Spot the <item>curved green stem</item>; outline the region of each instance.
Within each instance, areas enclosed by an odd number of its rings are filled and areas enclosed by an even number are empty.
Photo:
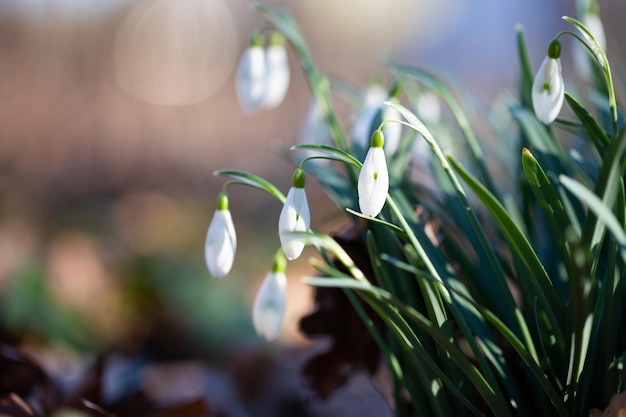
[[[608,59],[606,54],[590,31],[579,21],[567,16],[562,18],[575,26],[582,34],[583,38],[572,32],[564,31],[557,34],[556,38],[567,34],[572,36],[585,46],[594,57],[602,69],[604,76],[608,92],[608,97],[611,114],[613,131],[613,138],[616,138],[618,134],[618,116],[616,98],[612,76]]]

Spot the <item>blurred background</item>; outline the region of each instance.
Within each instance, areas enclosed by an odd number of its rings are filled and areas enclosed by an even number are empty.
[[[286,192],[294,169],[279,151],[297,142],[310,99],[308,88],[290,51],[292,81],[285,102],[275,110],[244,115],[236,99],[234,76],[238,60],[252,33],[266,22],[242,0],[0,0],[0,330],[3,340],[18,344],[48,364],[50,372],[66,373],[88,358],[108,350],[130,354],[149,348],[152,356],[165,359],[200,358],[218,364],[258,352],[270,357],[308,345],[298,331],[298,319],[313,308],[312,294],[297,278],[312,272],[306,263],[311,251],[289,266],[289,308],[285,328],[278,342],[268,346],[254,335],[249,314],[251,302],[279,244],[276,231],[280,205],[263,192],[237,187],[230,188],[231,206],[240,245],[232,273],[221,281],[208,276],[203,259],[204,238],[223,180],[212,176],[214,170],[228,168],[250,171],[269,180]],[[547,44],[558,31],[567,28],[560,16],[575,16],[574,0],[342,0],[283,0],[264,3],[289,10],[297,19],[319,68],[362,88],[391,59],[443,74],[488,103],[503,88],[515,93],[516,76],[515,24],[523,24],[535,69],[545,55]],[[608,56],[622,63],[626,4],[621,0],[599,0],[607,34]],[[348,220],[312,182],[308,188],[314,228],[328,232],[338,231]],[[564,72],[571,59],[564,46]],[[344,125],[351,123],[348,109]]]

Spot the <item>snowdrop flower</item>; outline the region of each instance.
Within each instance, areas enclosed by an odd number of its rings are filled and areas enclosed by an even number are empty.
[[[358,185],[359,206],[362,214],[373,217],[377,216],[384,206],[389,187],[389,179],[384,149],[384,138],[382,130],[376,130],[372,136],[371,145],[366,156],[358,178]]]
[[[263,45],[263,39],[259,36],[253,37],[250,45],[244,52],[238,67],[236,84],[239,101],[243,110],[249,113],[255,112],[263,105],[266,94],[267,71],[266,62],[266,54]]]
[[[286,300],[286,261],[283,255],[279,251],[274,260],[272,270],[265,277],[258,292],[253,305],[252,316],[254,327],[258,335],[269,341],[271,341],[277,338],[283,325]]]
[[[274,31],[271,36],[269,46],[266,51],[266,77],[265,94],[263,102],[263,106],[270,109],[278,106],[283,100],[286,94],[289,85],[290,75],[287,53],[285,46],[285,38],[281,33]]]
[[[387,96],[385,89],[379,84],[371,84],[366,91],[363,105],[356,117],[352,126],[351,139],[352,144],[366,149],[367,141],[371,138],[372,130],[372,123],[376,115]]]
[[[301,238],[288,235],[292,232],[297,231],[301,232],[308,231],[310,226],[310,214],[306,194],[304,188],[306,180],[304,171],[298,168],[293,175],[292,186],[288,192],[285,203],[281,211],[279,219],[279,236],[282,248],[287,259],[292,260],[298,258],[304,249],[304,243]]]
[[[550,124],[555,120],[559,113],[563,103],[564,97],[564,83],[561,72],[560,53],[560,44],[558,40],[553,40],[550,44],[548,50],[548,55],[544,60],[535,77],[532,87],[532,98],[534,110],[537,118],[545,124]]]
[[[225,192],[221,192],[218,197],[217,206],[207,232],[205,243],[205,259],[207,267],[211,275],[218,278],[223,277],[229,273],[232,267],[235,255],[237,243],[235,231],[231,214],[229,210],[229,203],[228,196]]]

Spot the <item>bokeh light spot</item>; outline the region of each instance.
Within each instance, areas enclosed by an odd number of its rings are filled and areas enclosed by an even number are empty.
[[[229,10],[222,0],[149,0],[141,3],[128,14],[117,35],[113,59],[116,79],[120,87],[128,93],[140,99],[154,104],[169,105],[185,105],[200,101],[215,93],[225,82],[235,64],[237,49],[237,32]]]

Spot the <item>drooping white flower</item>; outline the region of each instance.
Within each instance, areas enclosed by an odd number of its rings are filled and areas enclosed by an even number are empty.
[[[544,60],[537,73],[533,82],[532,89],[532,98],[534,110],[537,118],[545,124],[550,124],[556,119],[561,109],[564,98],[564,83],[561,70],[560,55],[560,45],[557,40],[553,40],[550,44],[548,51],[548,55]]]
[[[218,197],[217,209],[215,211],[206,235],[205,246],[205,259],[207,267],[211,275],[218,278],[223,277],[229,273],[232,267],[235,255],[237,243],[235,230],[231,214],[228,205],[228,198],[227,194],[222,192]]]
[[[286,300],[286,261],[282,254],[277,254],[271,271],[265,277],[257,294],[253,305],[252,316],[254,327],[258,335],[269,341],[271,341],[277,338],[283,325]]]
[[[252,39],[251,44],[244,52],[240,61],[237,73],[236,86],[240,104],[242,108],[245,112],[251,113],[256,111],[263,105],[266,95],[267,73],[266,54],[263,45],[263,40],[259,35]]]
[[[292,186],[288,192],[285,203],[280,213],[278,229],[281,245],[287,259],[292,260],[298,258],[304,249],[304,243],[301,238],[295,237],[290,235],[291,232],[304,232],[309,230],[310,226],[310,213],[306,193],[304,189],[306,179],[303,169],[297,169],[293,175]]]
[[[266,64],[267,68],[266,75],[265,96],[263,102],[263,106],[270,109],[278,106],[283,100],[286,94],[289,85],[290,75],[287,52],[285,46],[285,39],[283,35],[276,31],[271,34],[270,43],[266,52]]]
[[[385,155],[383,148],[384,144],[384,137],[382,131],[376,130],[372,136],[371,145],[366,156],[358,178],[358,189],[359,205],[361,213],[368,216],[374,217],[378,215],[384,206],[389,187],[389,181],[387,165]]]
[[[369,86],[366,91],[362,107],[358,113],[352,126],[351,137],[352,144],[362,148],[366,148],[372,133],[372,124],[381,105],[387,97],[387,93],[381,85],[376,83]]]

